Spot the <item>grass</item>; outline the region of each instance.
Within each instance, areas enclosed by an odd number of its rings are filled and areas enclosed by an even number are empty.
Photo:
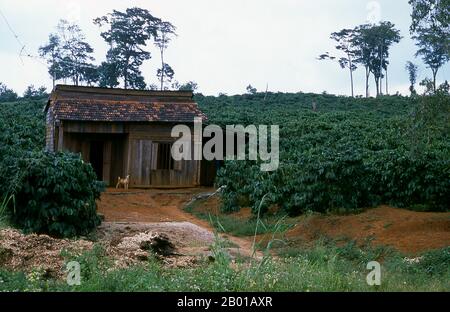
[[[153,257],[145,264],[122,269],[110,269],[111,262],[106,258],[100,246],[75,258],[81,263],[82,276],[80,286],[69,286],[62,280],[45,279],[43,274],[38,268],[31,273],[13,272],[0,268],[0,291],[450,291],[450,247],[424,254],[422,262],[410,264],[404,261],[402,255],[386,250],[360,250],[353,243],[341,248],[324,243],[320,243],[312,249],[297,250],[295,254],[285,255],[276,259],[267,256],[261,261],[254,260],[250,262],[231,265],[231,260],[218,242],[212,249],[216,259],[213,263],[204,262],[193,268],[165,268]],[[369,272],[365,267],[368,260],[373,260],[381,256],[385,258],[382,264],[381,286],[369,286],[366,282],[366,276]]]
[[[279,232],[285,232],[295,224],[295,223],[286,221],[285,217],[276,215],[260,217],[254,216],[247,218],[234,216],[231,214],[214,214],[198,211],[194,208],[202,201],[199,200],[198,202],[185,207],[184,210],[203,220],[209,221],[216,230],[221,233],[227,233],[234,236],[242,237],[246,237],[255,235],[255,228],[257,235],[272,233],[276,231]]]
[[[213,225],[219,232],[228,233],[235,236],[253,236],[255,233],[255,228],[257,228],[256,233],[258,235],[272,233],[275,231],[279,223],[282,218],[272,217],[265,217],[261,219],[252,218],[250,219],[243,219],[231,216],[225,215],[221,215],[217,216],[211,216]],[[289,229],[293,224],[282,223],[282,230],[283,232]],[[198,216],[198,217],[207,220],[208,215]]]
[[[393,249],[384,247],[372,247],[369,241],[363,246],[359,246],[353,241],[344,238],[344,244],[337,245],[336,241],[323,237],[312,248],[286,244],[276,248],[277,256],[272,256],[266,246],[264,258],[237,259],[233,260],[226,250],[229,243],[216,234],[216,238],[210,249],[215,259],[212,263],[206,257],[191,268],[166,268],[156,257],[150,256],[147,262],[126,268],[114,268],[112,259],[107,258],[103,245],[95,244],[92,250],[79,254],[62,251],[61,255],[66,262],[75,261],[80,262],[81,272],[81,285],[70,286],[62,279],[49,278],[41,268],[35,268],[30,272],[13,272],[0,267],[0,291],[161,291],[230,291],[259,291],[263,292],[280,291],[450,291],[450,247],[425,253],[415,257],[420,260],[409,259]],[[381,286],[369,286],[365,280],[370,271],[366,267],[371,260],[381,262]],[[262,221],[258,218],[247,222],[244,233],[256,234]],[[272,228],[272,235],[277,234],[283,222],[282,218]],[[225,230],[221,224],[217,226]],[[268,231],[267,225],[263,230]],[[225,220],[223,216],[219,220]]]
[[[0,201],[0,229],[8,227],[8,213],[7,208],[9,204],[12,200],[13,204],[15,204],[15,199],[13,195],[9,196],[5,195],[2,201]]]
[[[418,263],[408,263],[407,258],[399,252],[389,247],[379,246],[373,247],[369,239],[363,246],[358,246],[355,241],[346,238],[337,244],[337,240],[323,237],[312,247],[301,247],[285,242],[276,247],[267,245],[258,247],[266,250],[270,247],[277,254],[277,258],[267,257],[260,263],[252,262],[250,266],[243,266],[233,271],[232,277],[227,275],[228,283],[216,282],[209,281],[212,290],[225,291],[450,291],[450,247],[425,253],[417,257],[421,259]],[[283,232],[293,226],[283,218],[269,217],[246,219],[222,214],[212,216],[202,212],[196,211],[195,206],[188,206],[185,210],[198,217],[210,221],[219,231],[242,236],[251,236],[255,234],[271,234]],[[365,266],[371,261],[379,261],[382,266],[382,284],[378,286],[369,286],[366,281],[366,277],[369,272]],[[208,290],[202,287],[204,279],[209,279],[200,271],[193,270],[193,276],[197,275],[196,280],[192,281],[195,285],[199,285],[197,290]],[[179,285],[184,290],[190,291],[195,290]],[[384,224],[387,229],[392,224]]]

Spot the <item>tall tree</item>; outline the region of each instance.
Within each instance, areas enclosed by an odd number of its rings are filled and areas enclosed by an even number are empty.
[[[61,58],[61,44],[59,36],[55,34],[50,34],[48,42],[44,45],[39,48],[39,52],[40,56],[46,58],[49,67],[48,72],[52,78],[52,82],[54,88],[57,79],[62,78],[62,74],[59,62],[58,62]]]
[[[80,80],[86,83],[87,86],[91,86],[96,84],[98,83],[100,78],[99,67],[97,66],[91,65],[93,66],[84,67],[82,70]]]
[[[332,56],[327,52],[319,56],[319,60],[330,60],[337,61],[342,69],[348,69],[350,74],[351,92],[352,97],[354,97],[354,90],[353,73],[358,67],[354,64],[354,60],[356,57],[356,51],[353,45],[354,41],[354,30],[350,29],[344,29],[342,30],[331,34],[330,38],[337,42],[336,49],[342,51],[345,55],[345,57],[341,57],[339,58]]]
[[[415,56],[421,56],[423,61],[432,72],[433,90],[436,91],[436,80],[437,74],[440,68],[449,61],[450,57],[449,50],[449,45],[450,39],[442,37],[442,33],[438,30],[428,29],[421,29],[418,34],[413,37],[417,40],[417,45],[419,48]]]
[[[120,75],[118,67],[117,67],[115,62],[111,63],[107,62],[102,62],[102,63],[98,68],[98,82],[100,87],[105,87],[112,88],[116,87],[120,84],[118,80],[118,79]]]
[[[409,2],[412,7],[412,15],[411,13],[412,23],[410,29],[414,39],[416,40],[416,44],[419,48],[415,56],[421,56],[423,61],[432,72],[433,76],[433,91],[435,92],[437,88],[436,77],[440,68],[450,60],[450,0],[410,0]]]
[[[415,89],[415,85],[417,81],[417,78],[418,66],[410,61],[408,61],[405,66],[406,71],[408,72],[410,84],[410,88],[411,95],[413,95],[417,93]]]
[[[63,74],[63,78],[69,78],[73,80],[74,85],[79,85],[81,77],[85,68],[92,66],[94,66],[89,63],[95,59],[91,55],[94,51],[90,44],[85,41],[86,39],[79,26],[75,24],[72,24],[65,20],[60,20],[60,21],[57,27],[61,43],[61,58],[57,61],[60,63],[60,67]]]
[[[387,71],[389,63],[388,59],[389,57],[389,50],[392,44],[400,42],[401,38],[399,30],[395,29],[395,25],[388,21],[386,22],[382,22],[378,25],[374,26],[377,45],[376,46],[376,54],[378,57],[378,59],[374,58],[374,62],[372,68],[372,72],[374,75],[377,87],[380,87],[377,90],[377,95],[382,94],[382,78],[386,77],[387,80]],[[385,71],[385,75],[383,75],[383,68]]]
[[[166,81],[170,83],[171,82],[173,78],[175,73],[174,71],[169,64],[165,63],[164,62],[162,69],[158,69],[157,71],[157,75],[158,79],[162,82],[164,81],[163,77],[166,77]],[[167,89],[167,87],[164,87],[163,83],[161,86],[162,87],[161,90]]]
[[[360,25],[355,31],[354,43],[357,48],[356,53],[357,56],[356,61],[361,64],[363,64],[366,69],[366,96],[368,96],[368,79],[371,72],[374,77],[376,88],[376,92],[377,96],[382,94],[382,78],[386,76],[389,63],[389,50],[393,43],[398,43],[401,39],[399,30],[395,29],[395,25],[389,22],[382,22],[377,25]]]
[[[372,35],[373,31],[372,26],[368,24],[364,24],[359,26],[354,29],[354,35],[352,41],[352,43],[355,48],[355,57],[354,62],[362,65],[365,69],[365,96],[369,98],[369,82],[371,63],[372,56],[375,45],[374,36]]]
[[[53,86],[57,80],[70,78],[75,86],[80,83],[83,72],[88,67],[94,67],[91,63],[94,59],[91,55],[93,51],[92,47],[85,41],[86,39],[79,26],[75,24],[72,24],[65,20],[60,20],[57,26],[57,32],[49,35],[49,42],[39,48],[39,52],[41,56],[46,58],[49,66],[49,74],[52,76]]]
[[[175,30],[176,30],[175,26],[166,21],[162,21],[157,24],[157,35],[155,38],[155,44],[158,48],[160,52],[161,62],[161,67],[157,72],[162,74],[159,76],[160,82],[160,87],[162,91],[164,87],[165,69],[164,53],[168,46],[173,36],[176,36]]]
[[[101,34],[102,38],[111,46],[107,54],[107,62],[117,70],[118,78],[123,78],[124,88],[140,88],[145,87],[144,79],[140,70],[140,67],[144,61],[151,58],[151,53],[145,50],[148,41],[157,36],[158,27],[160,20],[152,15],[148,10],[135,7],[129,8],[124,12],[113,10],[113,12],[101,17],[94,19],[94,23],[100,27],[107,26],[105,30]]]
[[[444,38],[450,38],[450,0],[409,0],[409,4],[411,5],[412,9],[412,15],[411,13],[412,22],[410,28],[411,33],[414,33],[423,29],[435,28],[436,29],[441,29],[445,36]]]

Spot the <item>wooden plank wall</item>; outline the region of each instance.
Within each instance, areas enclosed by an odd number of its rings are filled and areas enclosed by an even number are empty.
[[[127,126],[129,134],[128,141],[130,159],[127,166],[130,176],[130,186],[143,187],[149,186],[156,187],[185,187],[196,186],[200,184],[198,171],[199,167],[199,161],[185,161],[175,162],[173,170],[167,170],[157,169],[157,162],[155,157],[158,153],[157,149],[158,143],[164,143],[173,142],[177,139],[171,137],[172,125],[164,124],[131,124]]]
[[[88,163],[90,160],[90,149],[92,141],[103,141],[103,181],[110,185],[115,185],[119,176],[124,178],[125,174],[123,170],[124,166],[124,147],[125,135],[120,136],[106,135],[98,135],[74,133],[70,133],[64,132],[64,150],[73,152],[74,153],[81,153],[82,159]]]
[[[55,141],[55,130],[53,114],[53,110],[49,109],[46,114],[46,150],[52,152],[56,151],[55,150],[55,145],[54,147]]]
[[[113,186],[115,185],[119,176],[123,178],[128,174],[130,175],[130,186],[139,187],[190,187],[200,185],[200,161],[185,161],[175,162],[173,170],[167,170],[157,169],[157,163],[156,159],[158,143],[173,142],[177,139],[170,136],[173,124],[117,124],[91,123],[64,122],[64,149],[77,153],[81,153],[84,160],[89,162],[90,156],[90,141],[104,141],[103,162],[103,180]]]
[[[68,121],[64,121],[64,131],[72,133],[101,133],[105,134],[109,133],[112,134],[116,134],[125,133],[125,128],[126,126],[122,123],[118,123],[96,122],[84,122]]]

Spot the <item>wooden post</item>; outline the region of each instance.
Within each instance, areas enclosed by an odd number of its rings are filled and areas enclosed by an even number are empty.
[[[61,152],[62,150],[63,152],[64,141],[63,143],[64,134],[63,123],[61,120],[60,123],[58,127],[58,148],[57,150]]]

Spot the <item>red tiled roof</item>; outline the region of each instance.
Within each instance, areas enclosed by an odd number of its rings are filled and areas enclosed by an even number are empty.
[[[192,98],[192,92],[176,91],[146,91],[115,89],[84,87],[66,86],[58,85],[51,94],[48,105],[52,108],[55,118],[59,120],[90,121],[127,122],[193,122],[195,117],[199,117],[205,120],[206,116],[202,113]]]

